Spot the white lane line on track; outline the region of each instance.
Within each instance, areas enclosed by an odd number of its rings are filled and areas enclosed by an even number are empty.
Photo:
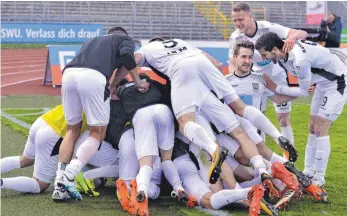
[[[36,77],[38,78],[34,78],[20,81],[12,83],[1,85],[0,89],[1,88],[9,86],[15,85],[27,82],[29,82],[37,80],[43,79],[43,77]]]
[[[1,76],[7,76],[19,74],[33,73],[38,72],[42,72],[45,70],[28,70],[30,71],[20,72],[16,72],[2,73]]]
[[[37,67],[41,66],[42,68],[43,64],[34,64],[32,65],[27,65],[13,66],[3,67],[1,68],[2,70],[7,69],[22,68],[29,67],[27,68],[33,67]]]

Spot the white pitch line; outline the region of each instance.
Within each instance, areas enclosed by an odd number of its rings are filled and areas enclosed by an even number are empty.
[[[36,115],[43,114],[49,111],[51,109],[49,108],[42,108],[43,110],[39,112],[32,113],[18,114],[12,114],[12,116],[25,116]]]
[[[20,72],[16,72],[2,73],[1,76],[7,76],[19,74],[33,73],[37,72],[41,72],[44,70],[29,70],[31,71]]]
[[[25,129],[30,129],[31,125],[28,124],[8,114],[3,111],[1,111],[1,116],[2,116],[12,122],[21,126],[22,127],[27,128]]]
[[[7,84],[0,86],[0,88],[1,88],[5,87],[19,84],[27,82],[29,82],[37,80],[43,79],[43,77],[36,77],[38,78],[29,79],[25,80],[12,83]]]

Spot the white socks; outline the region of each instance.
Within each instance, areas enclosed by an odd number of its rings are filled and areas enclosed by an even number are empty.
[[[245,181],[238,184],[243,188],[248,188],[258,184],[262,184],[262,181],[260,176],[258,176],[253,179],[249,181]]]
[[[216,193],[211,196],[211,206],[215,209],[219,209],[224,206],[234,202],[236,201],[243,200],[247,199],[248,193],[249,192],[251,188],[247,188],[245,189],[240,189],[226,190],[222,190]]]
[[[147,166],[142,166],[139,171],[138,175],[136,176],[137,188],[137,192],[142,191],[144,191],[147,198],[148,196],[148,192],[150,181],[152,176],[153,170],[151,167]]]
[[[20,177],[8,178],[2,178],[3,181],[3,185],[0,187],[3,188],[14,190],[19,192],[28,193],[40,193],[40,187],[37,181],[32,178],[21,176]]]
[[[63,173],[71,180],[75,179],[74,178],[82,169],[95,154],[98,150],[100,143],[98,140],[93,137],[89,136],[79,147],[77,150],[76,155],[76,159],[71,160],[70,164],[67,167],[65,172]]]
[[[280,127],[281,131],[281,133],[284,137],[288,139],[292,145],[293,147],[294,145],[294,138],[293,131],[291,127],[292,126],[288,126],[286,127]],[[285,154],[283,152],[283,157],[287,158],[286,157]]]
[[[254,166],[254,169],[258,171],[260,176],[262,173],[266,173],[268,174],[266,170],[266,166],[263,160],[262,156],[258,155],[256,156],[255,156],[250,159],[250,163]]]
[[[294,138],[293,131],[291,126],[286,126],[288,127],[281,127],[280,126],[281,134],[290,141],[293,146],[294,146]]]
[[[315,170],[315,165],[317,146],[317,140],[316,135],[312,134],[309,134],[305,152],[305,167],[303,173],[311,177],[313,177]]]
[[[0,165],[1,173],[5,173],[11,171],[11,170],[20,168],[20,156],[13,156],[11,157],[6,157],[1,159],[0,161]]]
[[[315,163],[316,173],[315,178],[321,179],[324,183],[325,181],[324,179],[325,175],[327,166],[330,153],[330,143],[329,136],[324,136],[322,137],[318,137],[316,138],[317,142],[317,149]]]
[[[85,172],[84,173],[84,177],[89,179],[104,178],[114,178],[119,177],[119,165],[112,165],[108,166],[97,168],[92,169]]]
[[[243,117],[249,120],[255,127],[264,132],[273,138],[274,138],[277,143],[278,143],[278,137],[282,136],[280,132],[277,129],[271,122],[261,111],[254,107],[250,106],[246,106],[244,110]]]
[[[284,158],[280,156],[274,152],[273,153],[270,159],[271,164],[275,162],[279,162],[283,164],[284,163],[288,161]]]
[[[191,121],[186,124],[184,128],[184,135],[193,143],[205,150],[212,156],[215,151],[217,147],[217,145],[209,136],[205,129],[196,123]]]
[[[163,171],[166,178],[171,185],[172,185],[175,192],[179,192],[177,191],[180,190],[184,191],[177,169],[171,160],[167,160],[163,162],[162,161],[161,166]]]

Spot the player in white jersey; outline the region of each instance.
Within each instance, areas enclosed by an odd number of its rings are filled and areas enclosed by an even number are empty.
[[[330,50],[310,41],[297,41],[292,50],[288,54],[282,51],[284,43],[279,36],[273,33],[267,33],[260,37],[256,44],[256,48],[265,59],[269,59],[273,61],[281,61],[285,66],[299,81],[299,88],[291,88],[284,86],[279,86],[266,79],[268,88],[271,89],[277,93],[282,94],[299,97],[305,97],[309,95],[308,90],[312,84],[316,84],[316,89],[312,99],[310,115],[311,115],[309,136],[305,154],[305,168],[304,173],[314,177],[313,182],[321,186],[325,185],[325,174],[330,153],[329,129],[332,122],[336,120],[341,113],[347,100],[347,90],[346,86],[347,80],[347,67],[338,56],[331,52]]]
[[[300,30],[291,29],[275,23],[271,23],[267,21],[256,21],[253,19],[249,5],[245,3],[239,3],[234,6],[232,10],[232,18],[237,29],[231,34],[230,38],[229,61],[229,73],[233,73],[236,68],[235,64],[233,48],[236,43],[243,40],[249,40],[255,44],[256,40],[262,35],[267,32],[273,32],[277,34],[282,38],[286,39],[285,44],[284,51],[288,51],[297,39],[303,39],[307,37],[307,33]],[[254,54],[252,70],[256,72],[264,72],[269,75],[274,82],[279,85],[288,85],[288,81],[287,72],[282,68],[280,64],[274,64],[269,60],[262,60],[257,50]],[[294,144],[294,137],[290,122],[291,102],[280,104],[273,103],[278,119],[283,136],[287,138]],[[263,104],[262,111],[266,111],[266,100],[264,99],[262,103]]]
[[[265,83],[263,79],[263,74],[259,73],[251,73],[251,70],[254,52],[254,45],[251,41],[247,40],[243,40],[236,43],[233,48],[234,57],[235,61],[236,69],[233,74],[230,74],[226,76],[228,80],[231,84],[241,99],[247,104],[255,107],[261,111],[261,104],[264,97],[269,98],[273,101],[280,104],[283,101],[287,101],[295,98],[289,96],[279,95],[274,93],[265,87]]]
[[[264,188],[261,184],[261,181],[252,187],[242,188],[236,181],[232,171],[228,164],[224,163],[222,167],[223,173],[222,178],[223,182],[218,181],[215,185],[210,185],[204,181],[200,173],[202,168],[198,158],[197,158],[190,151],[188,146],[189,140],[184,137],[178,132],[176,134],[177,140],[175,144],[173,157],[174,163],[177,168],[185,190],[194,196],[200,206],[209,209],[219,209],[231,203],[248,199],[250,204],[249,215],[258,215],[261,209],[270,215],[277,215],[277,210],[272,205],[267,203],[263,198],[264,194]],[[225,185],[225,189],[223,189],[223,184]],[[228,180],[224,182],[224,179]]]
[[[56,175],[56,169],[58,162],[59,147],[61,143],[62,139],[40,116],[34,123],[30,130],[28,140],[26,143],[24,151],[20,161],[17,162],[18,166],[16,164],[11,158],[2,158],[0,161],[1,173],[5,173],[17,168],[23,168],[34,165],[33,178],[22,176],[7,178],[1,178],[1,188],[10,189],[26,193],[42,193],[47,189]],[[118,177],[118,158],[117,160],[118,151],[111,146],[108,142],[103,141],[99,149],[93,157],[87,163],[95,167],[107,167],[110,171],[107,172],[113,177]],[[74,155],[75,155],[78,148],[87,138],[89,131],[86,131],[78,138],[75,146]],[[95,170],[87,171],[91,174],[91,172],[95,171],[100,173],[100,170]],[[66,199],[70,198],[68,194],[64,193]]]
[[[204,148],[209,154],[217,157],[211,167],[209,176],[211,176],[218,161],[219,154],[213,153],[220,152],[216,145],[203,128],[194,122],[196,111],[206,112],[205,108],[214,110],[218,106],[225,114],[222,119],[215,111],[208,112],[209,120],[217,126],[219,131],[225,131],[240,141],[240,142],[250,158],[262,164],[260,155],[253,147],[254,143],[249,139],[235,119],[234,113],[224,107],[217,101],[209,97],[211,90],[215,92],[219,99],[223,99],[237,114],[243,116],[252,122],[252,124],[271,136],[278,142],[285,146],[290,146],[289,141],[283,137],[267,118],[258,110],[251,106],[248,106],[242,102],[224,76],[220,72],[208,59],[200,50],[179,39],[165,41],[154,41],[142,47],[135,54],[136,62],[143,66],[149,66],[154,70],[167,77],[171,82],[171,97],[174,112],[179,124],[181,132],[191,140]],[[291,160],[295,161],[297,156],[295,152],[291,152]]]

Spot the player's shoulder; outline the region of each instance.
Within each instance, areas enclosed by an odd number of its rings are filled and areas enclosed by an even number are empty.
[[[236,77],[234,73],[230,73],[230,74],[225,75],[225,78],[230,81],[234,80]]]
[[[250,77],[249,75],[249,79],[252,79],[253,80],[262,82],[263,80],[263,73],[257,72],[251,72]]]
[[[262,21],[256,21],[258,29],[259,29],[269,28],[273,25],[275,24],[265,20],[260,20]]]
[[[237,28],[234,32],[232,32],[230,37],[229,40],[230,43],[234,43],[234,42],[246,39],[245,36],[245,34],[240,32]]]

